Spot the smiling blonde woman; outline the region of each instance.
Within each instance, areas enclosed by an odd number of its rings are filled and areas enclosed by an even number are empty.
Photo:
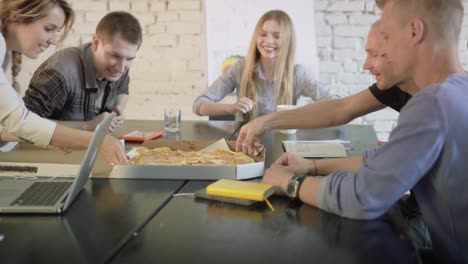
[[[281,10],[271,10],[264,14],[256,24],[245,59],[240,59],[228,70],[221,75],[203,94],[196,98],[193,104],[193,110],[196,115],[206,116],[235,115],[237,120],[247,121],[252,119],[275,111],[276,105],[285,104],[295,104],[301,96],[311,98],[313,102],[328,99],[339,98],[311,76],[303,66],[294,64],[296,44],[294,25],[288,14]],[[237,92],[237,101],[232,104],[217,103],[234,90]]]

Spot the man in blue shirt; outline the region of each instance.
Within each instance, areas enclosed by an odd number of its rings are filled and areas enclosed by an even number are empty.
[[[465,190],[468,185],[468,164],[465,160],[468,155],[468,141],[466,137],[468,114],[468,75],[463,68],[458,55],[458,46],[464,7],[460,0],[377,0],[377,5],[383,9],[379,28],[383,38],[382,52],[383,58],[380,63],[390,64],[391,72],[379,77],[398,81],[394,84],[413,96],[400,112],[397,126],[390,136],[388,143],[378,149],[367,151],[363,156],[363,163],[356,172],[344,171],[336,171],[323,178],[307,177],[300,186],[298,196],[303,202],[342,216],[357,219],[374,219],[384,214],[407,190],[412,190],[421,209],[423,218],[428,227],[437,261],[448,263],[468,263],[468,195]],[[310,171],[310,163],[306,163],[290,155],[283,155],[265,174],[263,181],[277,185],[286,193],[286,187],[294,175],[299,171]],[[415,85],[406,86],[409,82]]]

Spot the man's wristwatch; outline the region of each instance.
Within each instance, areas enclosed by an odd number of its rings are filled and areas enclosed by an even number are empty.
[[[305,180],[306,176],[293,176],[289,181],[287,187],[287,195],[293,199],[297,198],[298,196],[300,186],[304,180]]]

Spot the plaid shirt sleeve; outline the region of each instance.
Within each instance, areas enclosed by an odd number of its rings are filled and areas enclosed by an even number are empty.
[[[39,69],[34,73],[24,97],[24,101],[27,108],[42,117],[54,119],[58,116],[66,104],[68,96],[68,87],[65,78],[60,73],[55,70],[49,69]]]

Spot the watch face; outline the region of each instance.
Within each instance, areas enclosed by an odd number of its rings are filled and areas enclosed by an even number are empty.
[[[287,195],[292,198],[295,198],[297,195],[297,189],[299,182],[295,179],[291,179],[288,184],[287,189]]]

